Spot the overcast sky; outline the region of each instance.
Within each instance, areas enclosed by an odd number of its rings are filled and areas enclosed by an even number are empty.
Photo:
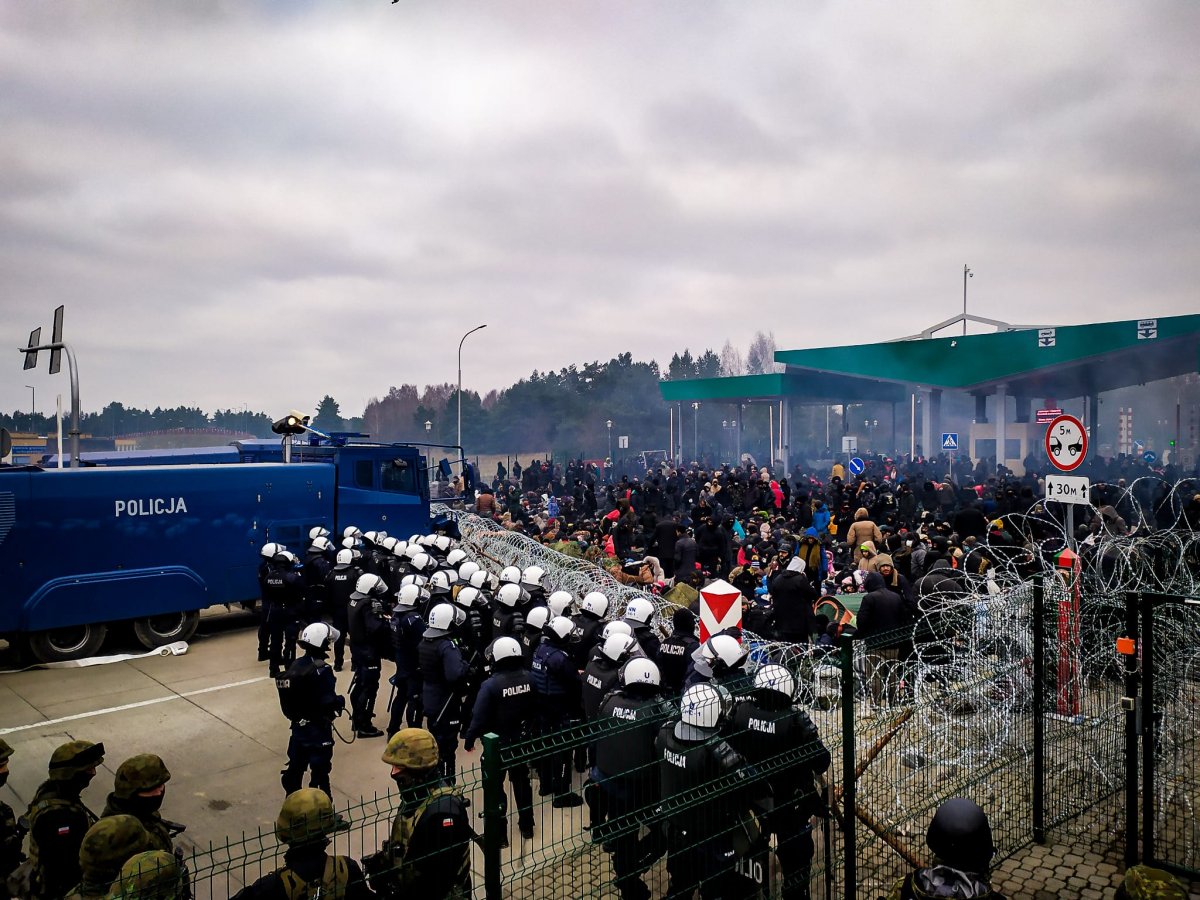
[[[0,410],[28,409],[31,383],[45,412],[68,378],[22,372],[16,348],[64,302],[67,336],[78,356],[85,410],[116,399],[129,405],[311,410],[327,391],[353,416],[392,384],[455,381],[457,340],[474,324],[489,325],[465,344],[463,386],[484,392],[540,370],[630,353],[665,364],[675,349],[748,345],[756,329],[773,330],[781,350],[899,338],[962,311],[962,265],[971,265],[970,311],[1023,324],[1065,324],[1200,312],[1200,4],[1193,2],[644,2],[441,3],[421,2],[6,2],[0,3],[0,312],[9,357],[0,388]]]

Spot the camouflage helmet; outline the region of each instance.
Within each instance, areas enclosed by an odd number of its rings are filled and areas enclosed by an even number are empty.
[[[139,754],[124,761],[116,771],[114,782],[114,793],[118,798],[127,799],[139,792],[154,789],[166,783],[171,777],[170,773],[162,759],[154,754]]]
[[[348,826],[347,822],[335,814],[330,798],[324,791],[314,788],[302,788],[288,795],[283,804],[275,824],[275,832],[278,839],[285,844],[300,844],[320,839]]]
[[[175,900],[183,895],[184,880],[183,871],[173,854],[157,850],[138,853],[125,862],[110,889],[106,900]]]
[[[405,728],[395,733],[389,741],[382,755],[382,761],[391,765],[418,771],[428,770],[437,766],[439,759],[437,744],[433,736],[428,730],[420,728]]]
[[[101,881],[107,885],[118,876],[121,867],[130,857],[149,848],[151,841],[149,834],[137,818],[129,815],[116,815],[99,819],[85,834],[79,850],[79,863],[84,878],[89,881]]]
[[[102,763],[104,758],[104,744],[86,741],[71,741],[57,747],[51,757],[48,768],[49,778],[55,780],[69,780]]]
[[[13,749],[7,742],[0,738],[0,765],[2,765],[10,759],[13,753]]]
[[[1163,870],[1140,864],[1131,867],[1126,871],[1123,881],[1117,892],[1115,897],[1131,900],[1187,900],[1189,895],[1185,886],[1172,874]]]

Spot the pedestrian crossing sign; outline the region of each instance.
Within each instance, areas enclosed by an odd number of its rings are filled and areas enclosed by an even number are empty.
[[[941,449],[946,450],[959,450],[958,433],[942,433]]]

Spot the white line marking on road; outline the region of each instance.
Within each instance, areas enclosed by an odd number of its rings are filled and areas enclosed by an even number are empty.
[[[110,713],[145,707],[175,700],[182,699],[217,691],[271,680],[267,675],[210,687],[168,696],[97,710],[72,715],[25,725],[0,729],[0,735],[7,734],[74,721]]]

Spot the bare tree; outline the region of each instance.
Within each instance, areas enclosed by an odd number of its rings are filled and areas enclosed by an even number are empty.
[[[778,371],[774,361],[774,354],[776,350],[776,344],[773,332],[765,333],[761,331],[757,331],[747,352],[746,361],[746,370],[748,374],[765,374]]]
[[[720,375],[726,377],[746,374],[746,367],[739,351],[733,347],[730,341],[726,340],[720,354]]]

